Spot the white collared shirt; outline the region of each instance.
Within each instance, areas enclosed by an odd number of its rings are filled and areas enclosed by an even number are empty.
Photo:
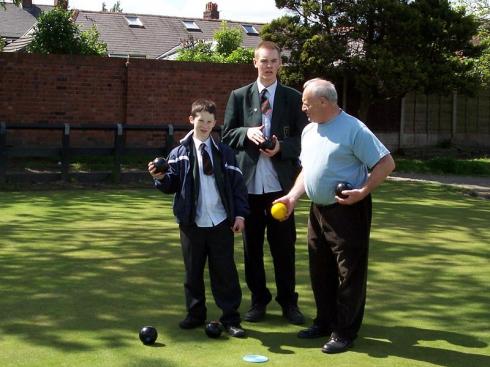
[[[255,173],[247,186],[249,194],[260,194],[273,192],[277,192],[282,190],[277,174],[272,164],[271,159],[263,154],[260,154]],[[269,116],[262,114],[262,123],[264,126],[263,134],[267,137],[271,137],[271,125],[272,113]],[[267,87],[268,94],[267,95],[270,106],[273,111],[274,105],[274,101],[277,84],[277,79],[273,84]],[[265,87],[257,80],[259,95]]]
[[[203,162],[200,147],[202,143],[205,143],[206,147],[205,148],[208,153],[213,164],[213,170],[220,169],[215,167],[214,166],[211,145],[212,143],[210,138],[203,142],[198,139],[193,134],[193,140],[196,150],[196,156],[198,167],[200,184],[196,212],[195,224],[199,227],[213,227],[225,220],[227,216],[225,209],[220,198],[215,179],[215,175],[205,175],[203,169]]]

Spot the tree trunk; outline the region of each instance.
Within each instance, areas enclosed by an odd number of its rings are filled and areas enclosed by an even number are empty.
[[[368,114],[371,103],[371,102],[368,96],[364,95],[361,94],[361,98],[358,113],[358,118],[367,125],[367,123]]]

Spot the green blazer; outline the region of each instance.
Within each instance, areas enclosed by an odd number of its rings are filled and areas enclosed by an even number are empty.
[[[301,94],[296,90],[278,83],[274,98],[273,112],[271,122],[271,135],[275,135],[280,142],[281,150],[271,159],[283,191],[288,192],[292,186],[299,171],[299,164],[298,159],[301,147],[300,143],[302,130],[308,122],[307,117],[301,110],[302,105]],[[257,81],[231,92],[225,111],[223,134],[223,141],[236,151],[238,164],[243,173],[247,185],[255,172],[260,153],[258,147],[246,137],[248,128],[262,125],[262,118]]]

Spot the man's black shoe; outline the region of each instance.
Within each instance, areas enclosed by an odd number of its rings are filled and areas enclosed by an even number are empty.
[[[179,323],[179,327],[183,329],[193,329],[198,327],[204,325],[205,321],[200,319],[198,319],[188,315],[185,319],[180,322]]]
[[[229,325],[225,326],[226,331],[227,331],[230,336],[238,338],[242,338],[245,337],[245,330],[243,329],[242,328],[240,324],[235,324],[237,325]]]
[[[246,312],[243,318],[245,321],[252,322],[257,322],[261,320],[265,317],[266,310],[266,306],[255,304],[257,305],[252,305],[252,306],[249,311]]]
[[[297,338],[308,339],[312,339],[322,337],[329,335],[330,335],[330,331],[326,330],[326,329],[314,324],[313,325],[306,329],[299,331],[297,335],[299,337]]]
[[[283,315],[291,324],[300,325],[305,323],[305,320],[303,315],[300,311],[297,305],[290,305],[283,308]]]
[[[331,337],[327,343],[323,346],[322,351],[323,352],[329,354],[340,353],[345,351],[350,347],[353,345],[353,341],[349,339],[345,338],[335,337]]]

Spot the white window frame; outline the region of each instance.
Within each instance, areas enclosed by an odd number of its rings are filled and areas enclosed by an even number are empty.
[[[259,33],[255,27],[253,26],[255,25],[247,24],[242,24],[242,26],[245,31],[247,35],[259,35]]]
[[[134,16],[126,15],[124,16],[129,26],[132,27],[143,28],[144,26],[142,22],[138,16]]]
[[[188,31],[201,31],[200,27],[198,26],[194,20],[182,20],[182,22]]]

